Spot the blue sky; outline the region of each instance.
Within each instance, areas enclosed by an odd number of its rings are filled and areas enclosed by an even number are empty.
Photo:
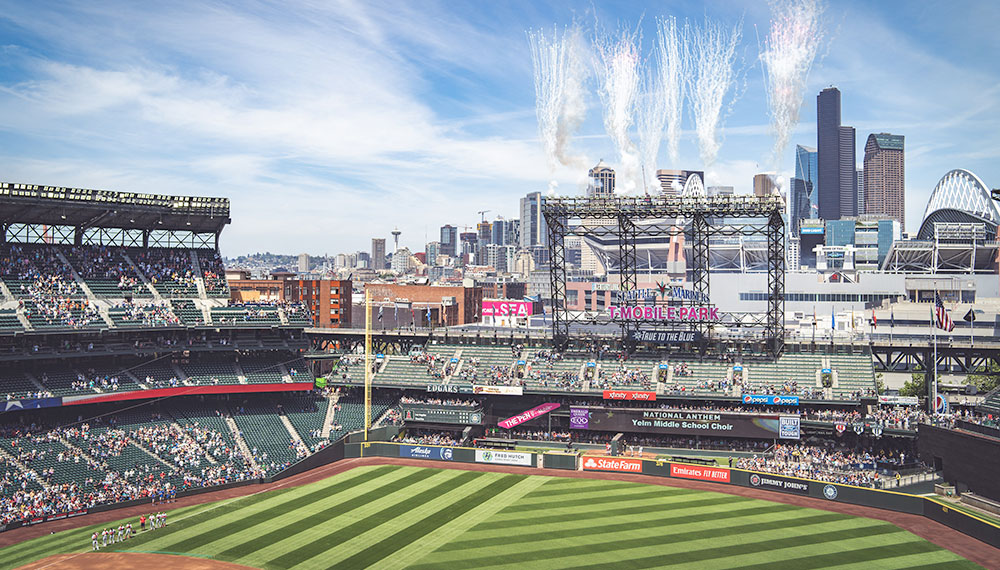
[[[641,25],[648,52],[657,16],[744,22],[742,94],[725,119],[721,151],[707,178],[750,193],[753,174],[770,168],[771,137],[757,43],[767,32],[771,12],[764,2],[290,2],[0,2],[0,180],[142,192],[227,196],[232,200],[233,224],[223,233],[222,252],[230,256],[254,251],[328,253],[369,249],[371,237],[385,236],[397,225],[403,232],[401,243],[419,252],[442,224],[474,225],[478,210],[515,218],[519,197],[558,179],[560,193],[575,194],[584,172],[549,168],[538,139],[532,70],[525,30],[582,22],[586,28]],[[951,168],[969,168],[991,186],[1000,187],[1000,50],[1000,2],[828,2],[823,19],[825,43],[810,76],[797,126],[779,168],[791,172],[794,143],[815,146],[815,94],[834,84],[843,92],[843,123],[858,128],[859,162],[868,133],[885,131],[906,135],[907,228],[915,232],[933,184]],[[572,146],[592,164],[602,157],[615,167],[615,151],[602,126],[600,101],[593,87],[587,95],[588,116]],[[679,165],[669,164],[662,148],[659,167],[702,169],[690,117],[685,115]]]

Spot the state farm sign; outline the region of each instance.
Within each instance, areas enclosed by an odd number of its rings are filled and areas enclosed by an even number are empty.
[[[676,464],[672,463],[670,473],[672,477],[718,482],[730,482],[730,469]]]
[[[656,393],[651,391],[635,391],[613,390],[603,390],[603,399],[608,400],[625,400],[648,401],[656,401]]]
[[[637,473],[642,473],[642,460],[594,457],[587,457],[583,463],[584,470],[594,470],[613,471]]]
[[[529,317],[532,313],[532,303],[527,301],[483,300],[482,313],[482,317]]]

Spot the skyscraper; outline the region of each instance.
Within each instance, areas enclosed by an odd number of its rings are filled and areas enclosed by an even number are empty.
[[[905,181],[904,136],[886,133],[870,134],[865,145],[864,158],[864,192],[867,214],[880,214],[899,221],[901,227],[905,229]]]
[[[457,255],[458,232],[456,227],[452,226],[450,225],[445,225],[440,228],[440,249],[439,253],[453,257]]]
[[[519,247],[523,249],[529,249],[534,246],[547,244],[546,232],[547,230],[542,212],[542,207],[546,201],[541,192],[531,192],[520,200],[520,226]]]
[[[839,170],[838,174],[839,184],[840,218],[858,216],[858,191],[856,169],[856,133],[854,127],[842,126],[838,128],[839,140]]]
[[[801,220],[815,218],[818,212],[817,196],[818,154],[815,148],[798,145],[796,147],[795,175],[790,184],[790,227],[793,233],[797,233]]]
[[[841,217],[840,184],[840,154],[841,94],[834,86],[821,91],[817,97],[817,110],[818,194],[818,217],[827,220],[835,220]],[[853,178],[853,165],[851,169]]]
[[[863,184],[864,176],[863,168],[858,168],[856,171],[857,211],[858,216],[866,213],[866,209],[865,205],[866,201]]]
[[[656,177],[660,183],[661,191],[664,196],[674,196],[682,194],[692,176],[696,176],[700,179],[696,182],[704,184],[704,171],[696,171],[660,169],[656,171]]]
[[[588,197],[598,197],[609,198],[614,196],[615,184],[615,171],[606,164],[602,160],[590,170],[588,174],[591,180],[587,193]]]
[[[385,238],[372,238],[371,268],[377,271],[385,268]]]
[[[770,196],[777,186],[774,173],[762,173],[754,175],[753,182],[754,195],[757,197],[763,197]]]

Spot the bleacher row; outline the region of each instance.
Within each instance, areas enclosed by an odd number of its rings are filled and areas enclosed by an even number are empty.
[[[52,278],[65,282],[75,282],[74,273],[98,298],[153,297],[153,290],[162,297],[199,297],[198,280],[203,281],[207,298],[228,298],[230,295],[221,258],[216,251],[204,249],[137,248],[35,244],[6,244],[0,248],[0,277],[15,298],[29,298],[31,285],[39,278]],[[84,296],[83,288],[79,288],[74,296]]]
[[[161,490],[208,486],[270,475],[284,469],[346,433],[363,428],[363,402],[343,399],[336,405],[332,423],[338,428],[321,437],[330,401],[317,393],[250,398],[242,402],[178,400],[128,409],[65,427],[24,426],[20,424],[0,425],[0,524],[36,516],[156,495]],[[390,401],[374,401],[373,412],[380,416],[390,407]]]
[[[207,353],[197,358],[181,359],[162,358],[148,362],[126,363],[113,367],[107,365],[92,367],[85,364],[68,364],[53,368],[18,370],[11,368],[0,369],[0,401],[48,397],[72,396],[187,386],[314,382],[315,378],[302,357],[289,354],[239,355],[234,359],[233,354],[219,355]]]
[[[388,355],[376,361],[375,384],[385,386],[425,385],[429,383],[446,383],[452,385],[488,384],[518,386],[534,390],[596,391],[611,389],[656,390],[664,394],[701,394],[721,396],[739,396],[746,393],[795,395],[811,399],[854,399],[875,393],[874,371],[870,354],[834,355],[787,353],[776,360],[737,363],[719,360],[663,359],[653,356],[634,356],[627,359],[606,356],[598,361],[589,354],[559,354],[543,349],[524,348],[519,353],[508,346],[431,344],[427,347],[424,354]],[[829,369],[828,385],[824,385],[824,369]],[[358,360],[355,356],[345,356],[343,363]]]
[[[248,304],[209,308],[209,322],[194,300],[136,301],[124,301],[106,307],[102,310],[101,305],[81,299],[64,304],[58,312],[48,311],[42,306],[31,301],[22,301],[18,309],[0,309],[0,333],[23,332],[27,330],[42,331],[58,329],[90,330],[111,329],[215,326],[248,328],[285,326],[309,327],[313,324],[307,310],[299,305]],[[18,314],[22,315],[29,325],[27,329]],[[102,316],[106,312],[108,321]]]

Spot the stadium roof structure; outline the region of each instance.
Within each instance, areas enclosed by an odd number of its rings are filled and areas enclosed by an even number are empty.
[[[976,174],[964,169],[954,169],[944,175],[935,187],[928,202],[917,239],[928,240],[934,238],[934,223],[985,223],[987,232],[995,236],[1000,219],[1000,213],[987,185]]]
[[[114,228],[150,231],[181,231],[205,234],[212,233],[218,235],[231,220],[229,199],[220,197],[177,196],[61,187],[7,182],[0,182],[0,227],[17,224],[74,226],[79,229],[98,228]]]

